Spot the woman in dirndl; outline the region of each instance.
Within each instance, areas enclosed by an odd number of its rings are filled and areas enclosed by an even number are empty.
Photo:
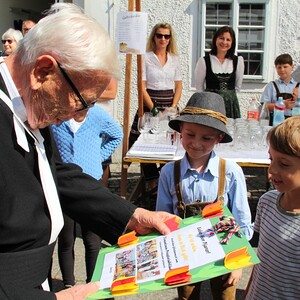
[[[205,91],[211,91],[220,94],[224,99],[226,111],[226,116],[230,118],[240,118],[241,116],[238,98],[236,92],[241,89],[244,71],[244,61],[243,57],[234,55],[236,46],[235,32],[230,26],[223,26],[217,30],[213,37],[211,51],[199,59],[196,65],[195,72],[196,89],[200,92]]]
[[[167,107],[177,108],[182,92],[182,73],[179,58],[177,54],[177,50],[174,31],[169,23],[158,23],[153,28],[147,42],[146,53],[143,57],[143,69],[142,80],[143,94],[144,112],[150,112],[154,106],[155,101],[160,111],[164,111]],[[149,182],[150,191],[156,189],[157,179],[159,175],[159,171],[155,164],[147,164],[147,168],[143,167],[145,179]],[[130,147],[135,141],[139,134],[137,127],[138,115],[136,114],[131,130],[129,140]],[[155,182],[152,185],[151,181]]]

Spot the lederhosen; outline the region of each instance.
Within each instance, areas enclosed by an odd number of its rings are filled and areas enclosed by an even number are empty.
[[[230,118],[239,118],[241,117],[239,104],[237,96],[235,90],[236,72],[238,60],[238,57],[236,56],[233,57],[233,72],[229,74],[230,73],[217,74],[213,73],[209,54],[207,52],[204,57],[206,65],[206,79],[205,77],[206,85],[206,91],[214,92],[219,94],[223,97],[226,110],[226,116]]]
[[[220,157],[219,164],[219,172],[218,191],[217,200],[210,202],[202,202],[198,201],[190,204],[186,204],[182,196],[182,192],[180,178],[180,160],[174,162],[174,181],[178,203],[177,207],[180,218],[184,218],[189,217],[195,215],[201,215],[201,210],[207,205],[213,202],[218,201],[224,202],[225,181],[226,169],[226,161]],[[218,276],[210,279],[210,283],[212,292],[215,299],[232,299],[237,291],[235,286],[224,287],[225,282],[222,278],[222,276]],[[201,282],[199,282],[176,288],[178,292],[179,299],[185,299],[194,300],[199,299],[200,292]]]

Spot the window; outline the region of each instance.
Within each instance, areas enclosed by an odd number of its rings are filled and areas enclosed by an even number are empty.
[[[217,29],[225,25],[232,26],[236,34],[237,45],[236,49],[236,53],[244,57],[245,66],[244,79],[263,79],[263,68],[264,58],[266,51],[266,21],[267,1],[252,0],[218,0],[220,1],[202,0],[201,19],[203,26],[201,27],[202,45],[201,53],[208,52],[211,48],[212,37]]]

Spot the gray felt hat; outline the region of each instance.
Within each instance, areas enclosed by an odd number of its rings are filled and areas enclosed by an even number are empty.
[[[199,124],[203,125],[220,130],[222,132],[226,134],[220,143],[228,143],[232,141],[232,137],[230,136],[226,127],[227,120],[225,107],[223,98],[218,94],[210,92],[197,92],[192,95],[187,104],[185,108],[180,112],[180,116],[172,120],[170,120],[169,125],[170,127],[180,133],[180,122],[185,122]]]

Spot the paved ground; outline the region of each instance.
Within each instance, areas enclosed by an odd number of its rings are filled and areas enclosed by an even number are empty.
[[[264,193],[266,188],[264,168],[243,168],[246,178],[248,190],[248,197],[253,217],[254,219],[257,202],[262,193]],[[75,257],[76,261],[75,266],[75,277],[78,284],[84,283],[86,274],[85,272],[84,251],[82,240],[79,233],[75,243]],[[175,300],[177,296],[176,288],[160,292],[156,292],[135,296],[117,297],[121,300]],[[52,271],[53,283],[53,287],[55,291],[61,290],[63,288],[62,279],[58,263],[57,254],[56,249],[53,258],[53,267]],[[111,168],[112,175],[109,181],[109,188],[118,194],[120,186],[120,174],[121,166],[118,164],[113,164]],[[131,191],[139,178],[139,166],[136,164],[132,164],[129,169],[128,176],[128,195]],[[244,268],[243,277],[237,287],[237,300],[242,299],[244,290],[247,284],[250,273],[250,268]],[[208,282],[204,282],[201,291],[201,300],[212,300]],[[152,208],[155,203],[149,203],[149,199],[143,203],[141,199],[139,199],[134,203],[140,206],[148,208]],[[256,246],[255,241],[252,246]]]

